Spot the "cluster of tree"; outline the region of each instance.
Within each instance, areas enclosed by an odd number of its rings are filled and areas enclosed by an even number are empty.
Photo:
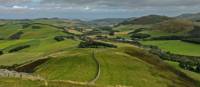
[[[191,62],[180,62],[179,65],[180,67],[186,70],[192,71],[195,72],[200,73],[200,64],[195,65],[190,63]]]
[[[20,38],[23,33],[24,32],[20,31],[10,36],[9,39],[14,40],[20,39]]]
[[[181,40],[183,41],[191,43],[200,44],[200,38],[191,38],[189,39],[185,39]]]
[[[181,40],[185,38],[189,38],[186,36],[159,36],[161,37],[156,37],[150,38],[153,40]]]
[[[79,45],[79,48],[99,48],[103,47],[106,48],[104,47],[113,48],[117,48],[117,46],[109,43],[100,42],[96,41],[83,41],[85,42],[81,42]]]
[[[24,46],[19,46],[14,48],[10,50],[9,49],[9,53],[17,52],[18,51],[22,50],[26,48],[29,48],[31,46],[29,45],[22,45]]]
[[[196,37],[200,37],[200,26],[194,26],[194,29],[188,33],[191,34],[189,35]]]
[[[133,40],[136,39],[143,39],[151,37],[152,36],[148,34],[136,33],[134,34],[132,34],[131,37]]]
[[[75,37],[73,36],[56,36],[55,35],[54,40],[59,41],[64,41],[66,39],[73,39],[74,41]]]
[[[141,45],[142,47],[147,48],[148,48],[150,53],[157,55],[162,59],[165,60],[171,61],[178,62],[180,67],[184,69],[189,70],[191,71],[200,73],[200,57],[191,56],[187,56],[183,55],[173,54],[169,52],[165,52],[160,49],[156,46],[146,45]]]

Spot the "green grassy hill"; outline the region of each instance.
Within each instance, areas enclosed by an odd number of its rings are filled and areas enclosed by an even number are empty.
[[[23,77],[2,76],[0,71],[0,86],[5,87],[94,87],[159,87],[196,87],[200,86],[197,83],[198,80],[183,73],[180,70],[170,66],[166,63],[162,61],[159,57],[148,52],[146,50],[130,44],[108,41],[108,42],[117,46],[117,48],[78,48],[79,43],[83,40],[79,39],[73,39],[67,38],[62,41],[57,41],[53,38],[56,36],[66,36],[70,34],[62,31],[59,27],[53,27],[55,22],[49,21],[46,19],[42,19],[36,20],[29,21],[29,26],[23,28],[23,24],[17,23],[21,21],[14,21],[14,24],[9,24],[10,22],[4,26],[0,26],[0,32],[5,40],[0,40],[0,48],[4,55],[0,55],[0,64],[1,68],[6,67],[12,67],[9,69],[23,72],[28,73],[34,76],[38,76],[43,79],[30,79]],[[23,32],[19,39],[9,39],[9,37],[15,34],[20,31]],[[29,47],[13,51],[15,52],[10,52],[10,50],[18,48],[25,45],[29,45]],[[48,23],[48,25],[41,24],[42,23]],[[64,26],[62,25],[56,25],[59,26]],[[49,24],[53,23],[51,26]],[[58,22],[58,19],[55,20]]]
[[[164,16],[156,15],[147,15],[149,16],[145,16],[131,20],[125,21],[119,24],[124,25],[132,24],[137,25],[143,25],[154,24],[162,22],[168,20],[172,19],[172,18]]]
[[[158,24],[151,28],[158,30],[159,31],[171,33],[180,33],[181,32],[186,33],[192,30],[194,26],[193,22],[188,20],[172,20],[168,21],[162,22]]]

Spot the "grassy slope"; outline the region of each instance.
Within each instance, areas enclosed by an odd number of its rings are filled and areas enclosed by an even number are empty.
[[[153,63],[156,63],[157,59],[154,59],[155,56],[144,56],[143,53],[143,51],[130,45],[120,44],[121,47],[119,49],[101,50],[97,51],[97,57],[100,62],[102,65],[102,73],[99,80],[98,79],[97,83],[102,84],[121,85],[129,86],[142,87],[167,87],[172,85],[176,87],[182,87],[184,84],[181,86],[175,83],[180,83],[184,82],[183,78],[181,76],[181,80],[174,80],[174,78],[178,78],[178,77],[174,71],[170,69],[166,68],[167,65],[160,63],[163,65],[159,65],[153,64]],[[134,55],[128,55],[122,51],[132,51],[130,52]],[[151,60],[154,62],[152,63],[149,63],[148,61],[149,58],[153,58]],[[163,66],[167,69],[159,69],[160,67],[158,66]],[[144,58],[145,59],[140,59],[140,57]],[[142,54],[138,56],[137,54]],[[135,53],[136,51],[136,55]]]
[[[24,43],[30,40],[24,40],[26,39],[22,40],[11,40],[13,41],[9,40],[1,40],[0,43],[0,49],[5,49],[7,47],[17,44]]]
[[[18,22],[12,22],[14,23],[9,23],[4,26],[1,26],[0,29],[2,29],[0,32],[0,36],[2,32],[5,36],[6,38],[13,34],[17,32],[18,30],[19,29],[25,33],[22,35],[20,40],[0,40],[0,49],[4,49],[3,50],[5,54],[1,56],[0,57],[0,64],[3,65],[9,65],[18,64],[38,58],[61,50],[65,50],[67,48],[74,47],[79,44],[77,43],[80,41],[67,40],[60,42],[55,41],[54,38],[55,36],[60,35],[68,35],[61,30],[47,25],[33,24],[25,29],[21,29],[22,27],[22,25],[17,23]],[[11,49],[21,45],[24,45],[27,44],[31,45],[31,47],[20,51],[15,53],[8,53],[10,54],[6,53]],[[32,26],[39,26],[42,28],[36,29],[32,29]],[[12,30],[12,33],[11,33],[6,30]],[[6,32],[8,33],[5,33]]]
[[[196,56],[200,56],[199,51],[200,53],[200,45],[196,44],[188,43],[176,40],[171,40],[167,41],[143,41],[142,43],[146,45],[154,45],[159,47],[165,51],[167,51],[177,54],[185,55]]]
[[[192,84],[183,77],[178,77],[174,71],[170,69],[159,69],[160,67],[145,61],[139,58],[139,56],[134,54],[133,55],[129,55],[125,52],[129,47],[131,52],[138,52],[142,54],[144,52],[138,48],[135,47],[127,44],[119,44],[117,45],[121,48],[113,49],[108,49],[110,48],[105,49],[99,48],[101,49],[95,49],[95,53],[98,61],[100,62],[102,68],[101,69],[101,73],[100,77],[97,81],[98,86],[99,85],[121,85],[126,86],[147,87],[166,87],[170,86],[183,87],[187,85],[188,84],[192,86]],[[67,50],[63,52],[56,54],[57,56],[56,57],[51,59],[44,64],[41,65],[37,67],[37,72],[36,70],[35,74],[39,74],[51,80],[59,79],[60,80],[68,80],[86,82],[90,81],[94,76],[95,78],[95,72],[97,71],[96,66],[94,61],[91,57],[92,51],[91,49],[73,49],[71,50]],[[153,58],[152,61],[159,61],[156,59],[154,60],[153,56],[143,56],[144,58]],[[160,66],[168,66],[164,64]],[[176,78],[178,79],[173,79]]]
[[[167,86],[183,87],[187,85],[191,85],[191,87],[193,87],[192,84],[183,77],[180,77],[175,74],[171,69],[160,69],[159,65],[147,62],[146,59],[150,58],[154,63],[159,60],[155,59],[154,61],[154,56],[145,56],[139,55],[139,56],[136,54],[143,54],[143,51],[136,47],[126,44],[116,44],[120,47],[116,49],[96,49],[95,51],[96,56],[102,67],[101,70],[101,74],[99,80],[97,80],[97,85],[122,85],[126,86],[147,87],[169,87]],[[73,49],[65,49],[65,51],[60,52],[53,55],[52,54],[53,58],[49,60],[45,63],[37,67],[37,71],[33,74],[38,74],[50,80],[69,80],[83,82],[87,82],[94,78],[97,70],[96,65],[94,61],[91,57],[92,51],[92,49],[81,49],[75,48]],[[26,50],[30,52],[30,53],[35,51],[34,50],[26,49]],[[131,51],[132,54],[130,55],[127,54],[126,51]],[[65,41],[67,42],[63,42],[63,45],[65,43],[74,42],[72,41]],[[30,82],[31,85],[32,83],[35,85],[37,84],[34,82]],[[25,85],[30,83],[28,81],[27,83],[22,83]],[[145,59],[141,59],[140,57],[145,58]],[[42,48],[46,49],[50,47],[45,48],[46,47]],[[164,63],[162,66],[166,66]],[[5,83],[2,80],[2,84]],[[59,47],[53,47],[55,48],[53,49],[57,48]],[[21,84],[17,82],[16,84]],[[13,60],[11,62],[15,60],[13,58]],[[72,46],[76,47],[75,45]],[[178,79],[173,79],[176,78]]]
[[[0,37],[5,38],[7,38],[11,35],[21,30],[22,26],[21,28],[21,25],[12,23],[8,23],[3,26],[0,26]]]
[[[57,52],[63,50],[67,50],[65,49],[75,47],[77,46],[79,41],[69,40],[68,40],[61,42],[57,42],[51,38],[46,38],[48,39],[44,39],[34,40],[34,42],[31,42],[31,47],[20,51],[15,53],[7,53],[1,56],[0,57],[0,64],[3,65],[8,65],[19,64],[24,62],[29,61],[34,59],[35,60],[43,56],[48,55],[52,53]],[[12,46],[10,47],[8,46],[6,50],[10,49],[8,48],[13,48]],[[21,45],[26,44],[28,43],[24,43],[22,44],[18,44]],[[11,42],[12,44],[12,41]]]
[[[35,38],[33,39],[43,38],[50,37],[58,35],[65,35],[65,33],[58,29],[50,26],[45,25],[41,25],[36,24],[32,25],[33,26],[41,26],[41,29],[32,29],[32,27],[31,26],[29,27],[28,28],[23,30],[24,34],[22,35],[22,39],[30,39]]]
[[[38,67],[38,71],[37,69],[36,73],[41,75],[47,78],[47,79],[54,80],[70,80],[77,81],[86,82],[90,80],[95,76],[96,70],[96,65],[93,59],[92,58],[91,52],[90,50],[86,50],[76,49],[72,51],[68,51],[61,53],[55,58],[50,59],[48,62]]]

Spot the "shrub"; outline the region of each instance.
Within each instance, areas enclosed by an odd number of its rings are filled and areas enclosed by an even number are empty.
[[[53,38],[57,41],[62,41],[66,39],[62,36],[57,36]]]
[[[14,48],[10,50],[9,49],[9,53],[17,52],[18,51],[22,50],[26,48],[29,48],[31,46],[29,45],[22,45],[24,46],[19,46]]]

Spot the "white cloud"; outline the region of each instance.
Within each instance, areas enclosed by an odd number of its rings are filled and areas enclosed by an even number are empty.
[[[87,6],[83,9],[88,10],[92,9],[88,6]]]
[[[19,6],[15,5],[11,7],[14,9],[28,9],[28,7],[26,6]]]

